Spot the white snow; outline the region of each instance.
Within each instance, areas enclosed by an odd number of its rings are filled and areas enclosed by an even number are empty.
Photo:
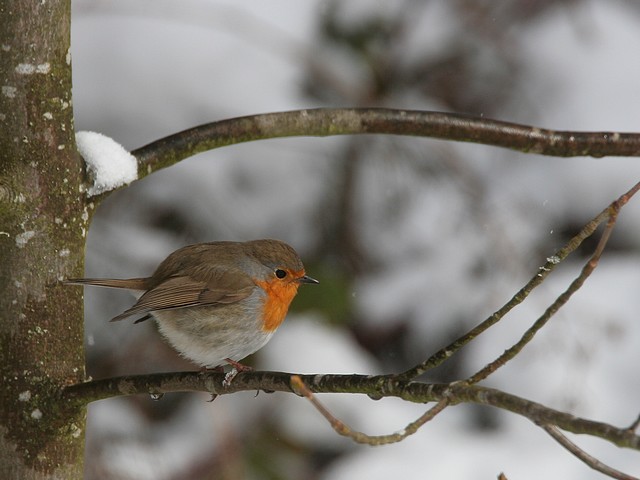
[[[93,185],[87,189],[88,196],[94,196],[128,184],[137,179],[137,159],[118,143],[109,137],[99,133],[87,131],[76,132],[76,141],[78,150],[86,162],[88,171],[93,180]]]

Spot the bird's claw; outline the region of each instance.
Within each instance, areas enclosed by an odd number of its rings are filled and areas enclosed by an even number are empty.
[[[222,383],[223,387],[229,387],[234,378],[236,377],[239,372],[237,368],[233,367],[230,371],[226,373],[225,377]]]

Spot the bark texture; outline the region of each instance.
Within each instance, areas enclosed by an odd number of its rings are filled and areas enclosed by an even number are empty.
[[[82,163],[75,149],[71,95],[70,0],[3,0],[0,4],[0,338],[0,479],[82,478],[82,455],[84,436],[84,411],[67,408],[59,393],[62,386],[83,380],[84,374],[83,331],[83,304],[80,290],[60,285],[59,279],[83,273],[84,236],[90,211],[81,188],[84,176]]]

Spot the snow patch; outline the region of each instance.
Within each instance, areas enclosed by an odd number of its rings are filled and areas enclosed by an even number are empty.
[[[88,171],[93,180],[93,185],[87,189],[87,196],[93,196],[106,192],[128,184],[137,179],[137,159],[113,139],[99,133],[86,131],[76,133],[76,141],[78,150],[86,162]]]

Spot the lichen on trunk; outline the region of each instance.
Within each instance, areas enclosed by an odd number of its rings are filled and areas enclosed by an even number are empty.
[[[80,291],[62,287],[58,281],[68,276],[82,274],[86,225],[91,212],[80,187],[84,179],[82,163],[75,150],[71,93],[70,26],[70,0],[58,0],[43,2],[17,0],[0,4],[0,69],[3,73],[0,98],[0,289],[0,400],[0,478],[82,478],[82,456],[84,432],[84,411],[68,408],[60,401],[59,390],[63,385],[80,381],[84,378],[83,328],[83,303]]]

